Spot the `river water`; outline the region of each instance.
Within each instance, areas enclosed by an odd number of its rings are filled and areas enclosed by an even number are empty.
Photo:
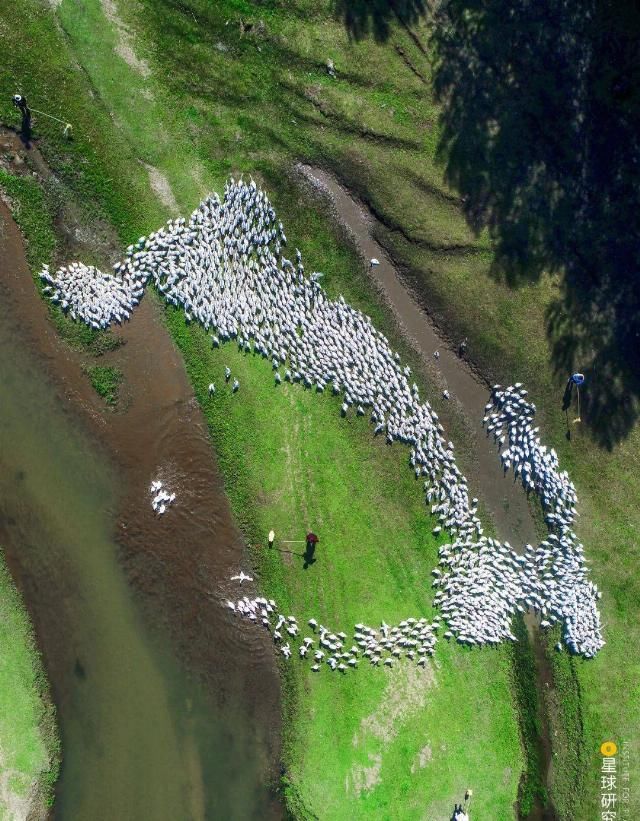
[[[64,762],[53,815],[63,821],[280,817],[281,809],[269,788],[279,760],[279,689],[271,649],[260,632],[238,625],[220,605],[230,590],[229,573],[246,566],[246,552],[232,522],[203,421],[179,359],[150,299],[122,333],[127,343],[103,362],[117,365],[126,373],[126,409],[107,414],[81,370],[82,361],[55,336],[27,269],[20,236],[4,205],[0,207],[0,542],[32,616],[58,712]],[[179,495],[174,508],[162,519],[155,518],[149,502],[148,485],[161,474]]]

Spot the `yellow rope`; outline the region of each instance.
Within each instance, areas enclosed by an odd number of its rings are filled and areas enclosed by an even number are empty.
[[[36,113],[54,120],[63,124],[64,125],[63,134],[66,138],[70,138],[72,135],[72,126],[71,124],[45,112],[38,110],[34,108],[29,109]]]
[[[578,416],[573,420],[573,423],[579,423],[581,422],[580,409],[580,398],[579,385],[576,385],[577,391]]]

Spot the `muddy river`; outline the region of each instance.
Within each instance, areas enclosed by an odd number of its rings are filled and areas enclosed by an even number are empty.
[[[107,412],[82,371],[83,360],[57,339],[27,269],[20,236],[5,207],[0,205],[0,495],[0,542],[33,618],[58,713],[64,759],[53,814],[62,820],[136,819],[279,818],[282,809],[268,787],[279,771],[279,687],[271,649],[262,634],[228,617],[220,602],[233,590],[228,576],[247,565],[246,550],[232,522],[203,420],[189,387],[183,366],[161,322],[157,306],[148,298],[122,333],[127,344],[104,357],[102,364],[117,364],[125,374],[124,410]],[[148,491],[149,482],[160,475],[177,495],[176,505],[160,520],[153,514]]]

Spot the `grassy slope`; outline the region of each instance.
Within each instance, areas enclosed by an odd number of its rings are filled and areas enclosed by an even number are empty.
[[[638,703],[637,668],[631,670],[623,637],[633,629],[628,615],[637,609],[638,591],[628,572],[637,516],[627,503],[637,488],[637,432],[613,454],[601,453],[588,441],[570,449],[564,439],[556,386],[550,368],[543,324],[544,309],[555,286],[551,280],[513,293],[492,281],[487,274],[491,254],[485,237],[473,238],[457,210],[454,197],[440,186],[441,174],[433,161],[437,137],[437,113],[428,88],[407,66],[394,47],[399,44],[408,58],[428,79],[429,64],[410,38],[397,31],[385,47],[366,42],[351,45],[341,25],[331,20],[328,3],[286,3],[287,11],[267,1],[256,11],[247,3],[186,2],[177,7],[155,0],[126,5],[147,44],[147,54],[163,82],[163,87],[137,77],[126,85],[127,95],[118,90],[117,78],[132,72],[110,56],[103,22],[92,32],[78,24],[80,14],[96,15],[96,4],[64,1],[59,14],[73,38],[76,53],[98,89],[106,108],[88,105],[83,79],[47,24],[48,12],[22,0],[15,5],[29,37],[41,46],[17,57],[11,48],[0,74],[10,90],[22,76],[45,102],[38,105],[75,122],[77,142],[67,147],[46,123],[48,157],[78,190],[96,196],[126,239],[153,226],[160,209],[150,201],[144,172],[134,155],[161,168],[172,183],[180,206],[190,206],[209,183],[219,184],[229,170],[240,169],[264,175],[291,237],[295,237],[310,264],[330,268],[332,251],[301,224],[285,174],[292,157],[326,161],[369,200],[391,229],[400,226],[414,242],[408,243],[397,230],[384,232],[383,240],[419,275],[432,309],[444,316],[453,334],[469,333],[473,355],[493,374],[508,380],[517,374],[533,387],[547,438],[553,442],[577,484],[582,504],[581,533],[594,564],[594,573],[605,592],[603,606],[609,644],[599,660],[588,664],[557,659],[566,680],[579,683],[584,729],[556,767],[558,797],[568,801],[578,750],[590,765],[587,788],[578,791],[586,807],[596,800],[596,748],[604,736],[622,737],[632,731]],[[131,112],[146,85],[152,85],[162,121],[181,153],[160,152],[154,128],[138,127]],[[240,37],[238,20],[252,16],[266,21],[266,35]],[[340,79],[330,80],[323,66],[328,56],[334,60]],[[114,131],[107,112],[111,109],[121,129]],[[331,275],[328,286],[342,287],[341,277]],[[44,54],[51,73],[39,71]],[[113,74],[117,80],[108,88],[103,80]],[[622,671],[614,679],[604,673],[611,669]],[[126,169],[126,188],[119,173]]]
[[[180,346],[210,425],[234,509],[254,542],[264,546],[265,534],[272,526],[281,539],[299,539],[311,526],[321,535],[316,564],[304,571],[301,556],[255,549],[262,588],[300,618],[314,617],[345,632],[357,621],[397,621],[411,613],[430,616],[429,568],[435,563],[436,547],[419,488],[407,464],[407,450],[372,441],[370,428],[363,419],[340,420],[338,399],[296,386],[274,386],[269,361],[239,352],[235,346],[212,351],[208,336],[198,327],[186,327],[179,312],[169,311],[168,323]],[[422,674],[409,664],[390,672],[364,668],[344,678],[325,672],[314,676],[306,664],[292,663],[289,698],[298,708],[286,739],[285,762],[304,804],[323,818],[363,817],[373,812],[376,817],[412,818],[424,807],[428,817],[443,817],[455,795],[461,795],[470,777],[478,787],[478,810],[497,818],[509,818],[518,774],[519,749],[506,678],[508,651],[475,655],[444,644],[437,653],[435,668]],[[224,365],[230,366],[242,386],[235,396],[224,385]],[[357,793],[371,768],[372,789]],[[420,751],[428,747],[432,759],[418,766]],[[206,385],[213,379],[219,387],[211,399]],[[302,552],[303,545],[281,545],[286,549]],[[487,744],[494,753],[486,757]]]
[[[326,676],[310,683],[302,667],[292,667],[289,705],[299,705],[287,744],[288,762],[303,801],[314,808],[330,794],[334,817],[378,805],[395,815],[415,816],[414,802],[429,803],[434,817],[443,814],[466,787],[468,775],[473,772],[480,800],[497,817],[509,817],[516,792],[521,756],[508,685],[507,652],[472,654],[444,647],[438,659],[435,681],[424,695],[411,667],[398,672],[398,681],[410,689],[408,701],[420,697],[411,709],[397,703],[392,679],[368,670],[337,684]],[[323,602],[310,600],[312,594],[323,598],[328,620],[341,614],[341,627],[374,611],[370,597],[383,598],[386,618],[406,615],[408,606],[428,613],[428,576],[436,555],[421,499],[403,455],[372,449],[361,431],[350,432],[326,400],[299,393],[308,406],[302,421],[297,407],[288,403],[278,416],[264,413],[275,395],[268,371],[259,360],[237,362],[244,388],[234,412],[245,415],[218,442],[231,490],[240,494],[235,510],[246,529],[261,529],[268,520],[284,532],[286,523],[305,521],[304,497],[265,496],[260,505],[249,507],[245,501],[256,496],[254,483],[273,482],[281,465],[279,431],[272,420],[289,418],[289,435],[304,421],[289,443],[293,457],[292,471],[304,469],[306,448],[322,454],[329,439],[336,463],[325,462],[306,484],[320,533],[341,532],[343,541],[334,545],[332,575],[306,576],[273,562],[263,567],[265,586],[287,599],[298,613]],[[151,153],[158,137],[155,125],[149,130],[130,122],[130,102],[148,82],[129,75],[124,64],[115,67],[103,21],[93,4],[62,3],[60,18],[74,38],[74,47],[106,106],[121,126],[113,141],[113,156],[83,154],[93,174],[107,174],[116,159],[122,171],[113,177],[109,199],[100,201],[117,225],[131,194],[117,183],[135,179],[123,134],[144,158],[167,174],[181,207],[194,205],[203,184],[187,173],[197,160],[188,150],[174,173],[175,154]],[[269,175],[288,230],[307,254],[307,259],[328,271],[330,284],[380,316],[381,310],[368,302],[365,288],[359,293],[355,258],[340,251],[318,215],[295,206],[291,185],[276,171],[289,165],[288,156],[281,156],[277,167],[272,156],[262,163],[244,159],[243,164]],[[96,124],[76,103],[84,92],[80,76],[73,76],[76,85],[54,100],[55,89],[46,87],[50,110],[67,112],[66,119],[83,121],[87,146],[106,140],[110,131],[96,108]],[[369,766],[379,754],[382,784],[354,802],[355,784],[346,792],[344,783],[351,765]],[[140,194],[122,223],[125,238],[153,227],[155,216],[149,193]],[[356,763],[351,758],[352,737],[362,719],[378,710],[398,735],[385,740],[363,730]],[[343,493],[355,482],[366,459],[372,476],[358,487],[363,509],[354,510],[348,495],[336,506],[336,464],[345,478]],[[43,150],[53,141],[52,160],[62,174],[69,164],[64,152],[85,151],[77,145],[67,148],[53,130]],[[164,124],[171,146],[174,132],[180,134],[182,107],[164,102]],[[354,577],[354,543],[364,537],[367,541],[355,555],[362,557],[362,582],[357,596],[347,593]],[[188,359],[194,380],[201,391],[210,375],[199,373],[209,353],[204,349]],[[220,182],[237,157],[229,156],[219,165],[210,165],[208,178]],[[186,335],[182,321],[174,317],[174,333],[182,340],[199,338],[197,329]],[[43,20],[36,20],[41,29],[30,29],[42,41],[41,58],[50,36]],[[413,774],[410,769],[427,746],[434,758]],[[267,443],[250,463],[245,459],[250,443]],[[113,76],[126,80],[127,94],[122,96],[110,81]],[[323,779],[319,777],[322,758],[336,763]],[[381,567],[394,574],[383,595]],[[245,454],[242,464],[227,461],[226,452]],[[336,688],[343,705],[337,727],[335,706]],[[54,58],[62,69],[65,50],[58,45]],[[81,193],[92,181],[81,179],[74,190]],[[157,106],[162,102],[162,89],[153,86]],[[142,202],[150,204],[144,220],[139,217]],[[254,422],[263,408],[259,437]],[[484,755],[487,745],[495,751],[491,761]],[[306,688],[319,689],[311,700]],[[387,470],[399,479],[389,483]],[[176,175],[184,181],[181,189],[176,183]],[[92,25],[81,25],[84,14]],[[73,174],[64,177],[73,186]]]
[[[30,806],[37,814],[39,806],[47,806],[52,798],[52,789],[57,776],[59,756],[54,710],[51,705],[39,654],[36,648],[28,615],[4,564],[4,558],[0,555],[0,759],[1,763],[0,818],[20,817],[20,811]]]

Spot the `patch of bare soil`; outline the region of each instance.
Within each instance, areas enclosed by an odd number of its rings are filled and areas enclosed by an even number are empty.
[[[151,70],[147,62],[136,55],[133,44],[133,36],[119,16],[116,4],[113,0],[100,0],[103,11],[108,20],[114,27],[118,36],[118,41],[116,47],[116,53],[132,68],[141,75],[146,78],[151,75]]]
[[[375,712],[362,719],[359,732],[354,739],[354,747],[372,738],[388,746],[398,734],[398,728],[410,717],[426,705],[429,689],[435,684],[435,674],[432,666],[428,664],[421,668],[416,665],[407,663],[396,665],[385,690],[384,695]]]
[[[421,749],[411,767],[411,773],[414,774],[420,769],[426,767],[427,763],[432,760],[433,756],[431,746],[427,745]]]
[[[154,192],[162,204],[169,209],[173,215],[177,215],[181,212],[172,190],[168,178],[159,169],[151,165],[145,163],[144,165],[148,173],[151,186]]]
[[[40,796],[37,782],[33,782],[30,788],[22,794],[17,790],[23,779],[23,774],[6,767],[2,751],[0,748],[0,809],[2,813],[2,818],[8,821],[44,821],[48,815],[43,803],[39,800]]]
[[[348,793],[354,793],[358,798],[364,792],[371,791],[375,786],[381,782],[382,754],[369,754],[369,759],[371,763],[369,767],[362,765],[354,765],[347,777],[345,786]]]
[[[357,748],[371,744],[384,748],[391,744],[397,735],[402,724],[426,705],[429,689],[435,684],[435,674],[431,664],[421,668],[411,664],[398,663],[392,672],[379,705],[375,711],[361,720],[360,727],[353,739],[353,746]],[[381,782],[382,751],[367,753],[370,765],[355,763],[351,768],[345,779],[345,790],[359,797],[364,792],[369,791]]]

